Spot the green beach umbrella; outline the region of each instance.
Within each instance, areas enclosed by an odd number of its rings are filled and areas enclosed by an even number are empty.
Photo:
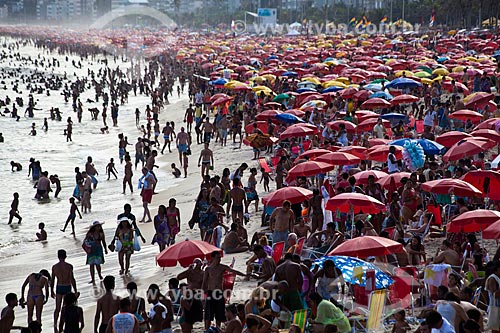
[[[431,74],[426,71],[420,71],[416,73],[415,72],[415,76],[419,78],[427,78],[432,76],[432,74]]]
[[[416,68],[422,71],[424,71],[430,74],[432,74],[432,69],[426,66],[419,66]]]
[[[289,99],[291,97],[287,94],[284,93],[280,94],[273,98],[273,101],[276,102],[280,102],[280,101]]]
[[[370,82],[371,83],[377,83],[390,82],[389,80],[382,78],[378,79],[376,79]]]

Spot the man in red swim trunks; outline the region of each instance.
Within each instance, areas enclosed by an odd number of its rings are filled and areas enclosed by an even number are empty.
[[[144,210],[143,218],[138,222],[150,222],[152,221],[150,213],[148,206],[151,203],[153,194],[153,190],[156,180],[154,176],[147,168],[143,168],[142,171],[143,175],[139,181],[139,185],[142,189],[141,193]],[[149,218],[145,221],[146,216]]]
[[[189,104],[189,106],[186,110],[184,118],[184,122],[187,122],[187,130],[190,134],[191,133],[193,121],[194,121],[194,114],[195,112],[192,106],[192,104]]]

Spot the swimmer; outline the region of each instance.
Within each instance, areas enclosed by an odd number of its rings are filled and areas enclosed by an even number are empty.
[[[40,230],[40,231],[36,233],[37,239],[36,241],[46,241],[47,239],[47,232],[45,230],[45,224],[43,223],[39,223],[38,227]]]
[[[19,207],[19,194],[16,192],[12,194],[14,198],[11,204],[11,209],[9,213],[9,220],[8,224],[10,225],[11,224],[14,217],[16,217],[18,220],[18,224],[20,224],[22,220],[22,218],[19,214],[18,205]]]
[[[21,164],[17,162],[11,161],[10,163],[11,167],[11,171],[13,172],[17,171],[21,171],[22,170],[22,166]]]

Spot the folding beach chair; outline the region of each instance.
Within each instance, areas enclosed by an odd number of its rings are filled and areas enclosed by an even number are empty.
[[[301,332],[305,332],[305,329],[307,325],[308,314],[308,310],[306,309],[301,309],[303,310],[298,310],[292,313],[292,316],[291,323],[296,325],[300,327],[301,331]]]
[[[273,248],[273,256],[272,256],[276,264],[280,261],[284,251],[285,243],[283,242],[276,242],[278,243],[274,243]]]
[[[295,254],[299,255],[300,256],[302,252],[306,238],[304,237],[300,238],[299,238],[297,242],[297,246],[295,250]]]
[[[223,290],[226,304],[227,303],[229,303],[233,290],[236,277],[236,274],[231,272],[225,271],[223,275]],[[233,257],[232,261],[229,267],[233,268],[235,263],[235,257]]]
[[[379,289],[381,290],[376,290],[370,293],[367,309],[357,307],[355,310],[362,315],[358,316],[354,316],[349,319],[356,325],[366,332],[373,332],[377,331],[381,329],[385,331],[384,327],[383,322],[386,316],[384,316],[385,306],[387,295],[387,290],[383,289]]]

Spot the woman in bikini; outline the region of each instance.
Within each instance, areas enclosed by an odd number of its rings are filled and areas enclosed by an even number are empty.
[[[180,223],[181,225],[180,216],[180,211],[176,206],[176,199],[172,198],[169,201],[169,205],[166,209],[166,214],[168,226],[170,232],[170,236],[168,240],[167,245],[171,245],[175,243],[175,237],[180,231]]]
[[[170,233],[166,211],[168,211],[164,205],[160,205],[158,208],[158,214],[154,218],[154,225],[156,232],[153,239],[152,244],[157,243],[159,246],[159,252],[163,251],[168,243],[170,237]]]
[[[134,231],[129,221],[125,219],[122,219],[119,224],[116,238],[120,241],[121,245],[121,249],[118,253],[118,257],[120,266],[120,270],[119,274],[121,275],[129,273],[131,255],[133,254]]]
[[[26,279],[22,286],[21,293],[21,297],[19,300],[19,304],[26,304],[28,313],[28,324],[33,321],[33,313],[36,306],[36,320],[41,323],[43,307],[45,303],[49,298],[49,289],[51,277],[47,270],[42,270],[38,273],[31,273]],[[26,302],[24,297],[26,286],[28,286],[28,290]],[[45,292],[43,291],[45,288]]]

